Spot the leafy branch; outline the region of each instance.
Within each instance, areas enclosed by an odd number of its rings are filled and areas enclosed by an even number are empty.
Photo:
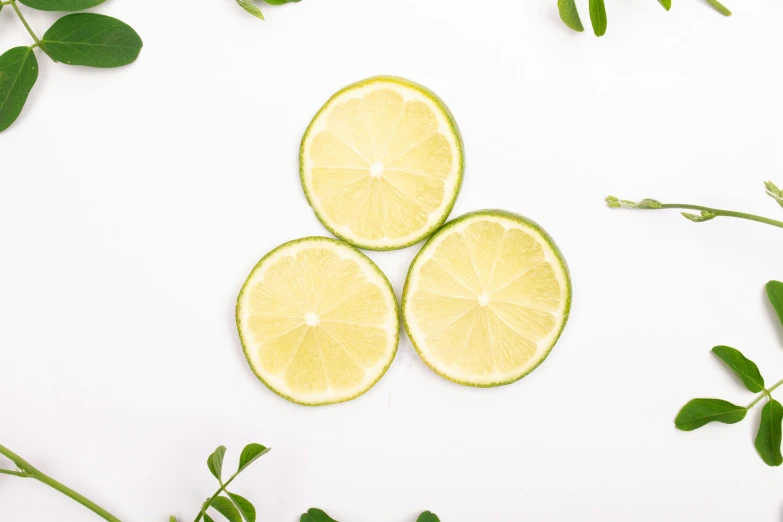
[[[217,479],[220,487],[203,505],[195,520],[197,522],[203,519],[207,522],[214,522],[207,513],[208,509],[212,508],[224,516],[230,522],[241,522],[243,518],[248,522],[256,522],[256,510],[252,503],[239,495],[228,492],[227,488],[239,474],[259,458],[270,451],[271,449],[259,444],[252,443],[246,446],[241,453],[237,471],[224,483],[222,479],[223,462],[226,451],[226,446],[220,446],[208,457],[207,462],[208,467],[213,476]],[[176,522],[173,516],[171,522]],[[220,496],[223,492],[227,496]]]
[[[229,522],[256,522],[257,514],[254,505],[245,498],[228,490],[229,485],[244,471],[259,458],[269,452],[270,448],[254,443],[246,445],[241,453],[237,470],[224,482],[222,478],[226,446],[220,446],[207,458],[207,465],[212,475],[217,479],[219,487],[215,493],[205,501],[193,522],[213,522],[213,511],[219,513]],[[21,457],[0,444],[0,454],[8,458],[17,467],[14,469],[0,468],[0,475],[4,475],[37,480],[47,485],[83,505],[108,522],[121,522],[119,519],[100,506],[34,467]],[[320,509],[312,508],[301,516],[300,522],[337,522]],[[425,511],[418,517],[417,522],[440,522],[439,518],[429,511]],[[177,522],[177,518],[173,515],[169,517],[169,522]]]
[[[585,31],[579,15],[575,0],[558,0],[558,8],[561,20],[570,28],[575,31],[580,32]],[[607,25],[607,18],[604,0],[589,0],[589,12],[594,34],[598,37],[602,36],[606,33]],[[725,16],[731,16],[732,12],[717,0],[704,0],[717,11]],[[657,0],[666,11],[671,10],[672,0]]]
[[[78,11],[97,6],[105,0],[0,0],[0,11],[5,6],[10,6],[34,42],[32,45],[15,47],[0,55],[0,133],[8,128],[19,116],[38,77],[38,64],[34,51],[38,47],[54,61],[70,65],[80,65],[98,68],[112,68],[127,65],[136,60],[143,45],[141,38],[130,26],[112,17],[91,13],[77,13],[61,17],[39,38],[27,21],[19,7],[18,3],[34,9],[45,11]]]
[[[721,399],[711,399],[699,398],[689,401],[680,411],[675,420],[675,426],[682,431],[692,431],[712,422],[731,424],[737,423],[745,418],[749,410],[766,397],[767,401],[762,410],[760,423],[755,442],[756,449],[763,461],[770,466],[780,466],[783,462],[781,447],[783,427],[783,405],[772,397],[772,392],[783,384],[783,379],[767,388],[764,379],[755,363],[747,358],[738,350],[725,346],[713,347],[712,352],[734,372],[748,390],[759,395],[747,406],[743,407]],[[766,287],[769,300],[783,324],[783,283],[771,280]]]
[[[752,214],[718,209],[698,205],[682,204],[665,204],[653,199],[644,199],[638,202],[619,199],[613,196],[608,196],[605,201],[610,208],[620,208],[646,210],[679,209],[696,211],[700,213],[682,212],[682,215],[690,221],[699,223],[709,221],[718,217],[730,217],[748,220],[783,228],[783,221],[776,220]],[[769,181],[765,185],[767,195],[773,198],[783,208],[783,192],[773,183]]]
[[[254,16],[262,20],[264,20],[263,14],[259,7],[255,4],[253,0],[236,0],[239,5],[249,13]],[[274,5],[282,5],[288,3],[295,2],[299,2],[302,0],[264,0],[267,4]]]

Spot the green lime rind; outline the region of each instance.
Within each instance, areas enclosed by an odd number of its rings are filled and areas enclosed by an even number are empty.
[[[322,406],[351,401],[363,395],[376,385],[387,372],[396,357],[399,345],[401,313],[397,299],[392,286],[385,274],[371,259],[359,250],[343,241],[332,238],[317,236],[309,236],[281,244],[263,256],[250,272],[238,295],[235,316],[239,338],[244,354],[251,369],[255,375],[266,387],[279,396],[295,404],[311,407]],[[320,242],[325,241],[339,246],[348,248],[359,254],[380,277],[385,283],[394,303],[396,322],[395,326],[396,336],[394,347],[388,362],[373,382],[363,390],[351,396],[334,401],[312,402],[300,401],[275,388],[261,376],[253,364],[248,352],[248,346],[242,334],[242,327],[240,315],[242,299],[249,283],[256,271],[272,256],[280,250],[305,242]]]
[[[460,192],[463,180],[465,165],[465,149],[463,139],[453,114],[443,100],[427,87],[407,79],[391,75],[380,75],[365,79],[347,86],[331,96],[314,117],[306,130],[301,142],[299,159],[300,167],[300,180],[304,193],[309,205],[322,225],[334,235],[355,247],[375,251],[385,251],[402,249],[415,244],[430,236],[444,224],[449,216]],[[313,126],[320,116],[331,104],[338,97],[346,91],[365,86],[375,82],[387,82],[396,83],[419,91],[439,106],[447,118],[450,127],[458,143],[460,164],[458,171],[458,176],[450,202],[444,210],[442,218],[414,239],[398,245],[379,246],[360,242],[342,235],[329,225],[328,220],[317,210],[306,184],[304,174],[304,160],[305,144]]]
[[[423,362],[433,371],[445,379],[460,385],[481,388],[491,388],[511,384],[520,380],[538,368],[549,355],[561,336],[569,318],[572,299],[572,286],[570,272],[564,257],[551,236],[539,225],[535,221],[515,213],[498,209],[486,209],[468,213],[458,217],[446,224],[431,237],[422,247],[412,262],[407,275],[402,295],[402,315],[404,327],[412,344]],[[428,361],[419,347],[413,335],[407,319],[406,308],[411,277],[421,255],[433,241],[452,227],[467,220],[478,216],[503,217],[523,224],[531,228],[539,234],[549,246],[560,264],[566,279],[567,290],[566,302],[563,314],[563,320],[560,329],[547,350],[540,358],[535,365],[522,374],[510,380],[485,383],[474,383],[455,379],[441,372]]]

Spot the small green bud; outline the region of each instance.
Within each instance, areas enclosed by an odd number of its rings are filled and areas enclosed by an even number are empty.
[[[628,200],[622,200],[612,196],[606,198],[607,205],[612,208],[644,209],[658,209],[662,208],[662,204],[655,200],[647,198],[638,203]]]
[[[659,201],[652,199],[647,198],[643,200],[636,205],[635,208],[644,209],[659,209],[663,206]]]
[[[706,211],[702,211],[700,215],[683,212],[682,215],[686,218],[694,222],[698,223],[708,221],[715,218],[717,216],[710,212]]]
[[[766,193],[776,201],[779,205],[783,207],[783,192],[775,184],[770,181],[765,182]]]

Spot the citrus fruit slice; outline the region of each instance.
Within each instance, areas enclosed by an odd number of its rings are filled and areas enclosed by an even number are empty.
[[[537,367],[547,356],[562,332],[570,311],[571,289],[569,273],[564,260],[551,238],[535,223],[513,213],[492,210],[467,214],[448,223],[425,244],[410,267],[403,294],[403,318],[409,336],[424,362],[443,377],[461,384],[484,387],[498,386],[516,381]]]
[[[387,370],[396,353],[399,337],[399,318],[396,298],[387,279],[374,263],[362,253],[343,242],[326,238],[312,237],[285,243],[265,256],[251,272],[238,297],[236,317],[239,334],[246,357],[257,377],[273,391],[292,402],[314,406],[351,400],[369,390]]]
[[[464,162],[462,141],[454,119],[444,104],[434,93],[415,83],[397,77],[374,77],[349,86],[335,94],[317,114],[304,135],[300,155],[300,173],[304,191],[312,208],[325,227],[337,236],[358,247],[376,250],[387,250],[409,246],[432,234],[447,218],[461,186]]]

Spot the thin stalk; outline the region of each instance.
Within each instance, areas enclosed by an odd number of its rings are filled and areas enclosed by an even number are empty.
[[[114,516],[107,511],[85,497],[45,474],[17,455],[0,444],[0,453],[8,458],[19,468],[20,472],[9,472],[9,470],[3,470],[6,474],[28,478],[33,478],[47,485],[72,499],[86,507],[104,519],[110,522],[121,522],[118,518]]]
[[[764,390],[756,399],[747,406],[748,411],[749,410],[765,397],[769,397],[771,400],[771,393],[780,386],[783,385],[783,380],[776,382],[776,384],[769,388]]]
[[[682,211],[682,215],[691,221],[699,223],[709,221],[718,217],[729,217],[753,221],[777,227],[783,229],[783,221],[776,220],[752,214],[719,209],[698,205],[676,203],[672,204],[664,204],[656,200],[647,198],[638,202],[623,200],[613,196],[609,196],[605,200],[609,208],[620,208],[644,210],[652,210],[675,209],[698,211],[699,215]],[[766,194],[783,207],[783,191],[770,181],[766,181],[765,186]]]
[[[29,25],[20,9],[18,7],[16,0],[10,0],[8,3],[12,6],[18,17],[23,24],[27,31],[33,39],[35,43],[33,47],[40,47],[52,60],[56,61],[48,52],[45,48],[40,40]]]

